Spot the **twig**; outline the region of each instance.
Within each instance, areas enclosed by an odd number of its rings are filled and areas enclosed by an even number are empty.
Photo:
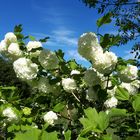
[[[77,96],[72,92],[72,94],[79,103],[81,103],[81,102]]]

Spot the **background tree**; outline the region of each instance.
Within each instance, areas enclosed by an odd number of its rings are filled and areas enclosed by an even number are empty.
[[[99,27],[105,23],[109,23],[113,20],[110,19],[114,19],[115,21],[115,25],[118,29],[118,35],[116,36],[120,36],[118,43],[117,43],[118,45],[125,44],[132,40],[137,40],[132,48],[132,53],[136,52],[135,53],[135,58],[140,59],[140,42],[138,41],[140,37],[140,2],[133,0],[83,0],[81,1],[87,5],[85,6],[87,6],[91,8],[95,8],[97,9],[99,14],[104,14],[104,16],[97,21],[98,28]],[[108,36],[111,37],[112,35]],[[107,36],[106,37],[107,39]]]

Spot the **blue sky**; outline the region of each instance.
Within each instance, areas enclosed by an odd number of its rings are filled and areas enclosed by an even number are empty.
[[[96,10],[90,9],[83,4],[80,0],[1,0],[0,9],[0,40],[2,40],[5,34],[10,31],[13,31],[13,27],[17,24],[23,24],[24,34],[29,35],[34,35],[37,39],[42,38],[46,36],[50,37],[49,41],[43,46],[49,49],[54,50],[62,49],[65,53],[65,58],[67,59],[74,58],[80,63],[84,65],[88,65],[88,62],[78,55],[77,50],[77,41],[80,35],[84,33],[90,31],[95,32],[97,31],[96,20],[102,15],[98,15]],[[112,50],[114,52],[119,56],[128,58],[132,56],[128,54],[134,42],[132,42],[124,46],[119,47],[113,47]],[[108,25],[104,25],[100,30],[100,33],[116,33],[116,27],[112,24]]]

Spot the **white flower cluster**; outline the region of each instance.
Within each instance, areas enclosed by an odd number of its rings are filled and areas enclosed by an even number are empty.
[[[52,111],[47,112],[44,116],[44,121],[51,125],[54,125],[54,121],[58,119],[57,114]]]
[[[104,105],[108,108],[116,107],[118,103],[118,101],[113,95],[112,97],[105,101]]]
[[[17,116],[16,115],[12,109],[13,108],[9,107],[5,109],[4,109],[2,113],[4,117],[7,117],[8,119],[8,121],[17,120]]]
[[[88,86],[92,86],[100,84],[101,80],[102,74],[98,73],[93,67],[92,69],[88,69],[85,73],[84,78],[84,80]]]
[[[75,80],[70,78],[64,78],[66,79],[62,79],[62,85],[65,91],[69,93],[70,93],[77,89],[77,86]]]
[[[128,65],[126,68],[119,72],[121,73],[119,73],[121,81],[128,83],[133,81],[133,80],[137,79],[138,75],[138,68],[137,67],[132,65]]]
[[[140,81],[138,80],[136,80],[130,83],[126,83],[122,82],[120,86],[121,87],[126,89],[129,93],[129,94],[133,95],[137,93],[138,93],[138,91],[140,87]]]
[[[97,52],[93,58],[92,61],[95,69],[99,72],[103,74],[108,74],[112,72],[116,65],[117,61],[117,56],[112,52],[110,52],[106,51],[105,53],[99,53]]]
[[[6,34],[4,39],[7,45],[10,45],[12,43],[16,43],[17,42],[17,38],[15,34],[12,32],[10,32]]]
[[[36,57],[38,57],[41,52],[42,51],[38,49],[43,47],[42,46],[41,42],[37,41],[29,41],[27,45],[26,44],[27,51],[31,58]],[[36,50],[32,52],[33,49],[34,49]]]
[[[78,42],[78,47],[79,45],[78,50],[79,54],[85,58],[89,60],[91,60],[96,51],[100,52],[101,51],[102,53],[102,49],[98,42],[98,40],[96,34],[91,32],[87,32],[89,33],[84,33],[84,34],[80,36],[80,38]]]
[[[18,58],[22,56],[23,54],[22,50],[20,50],[18,43],[11,43],[8,48],[8,51],[12,58],[13,55],[13,57],[17,57]]]
[[[43,77],[41,77],[38,82],[38,90],[41,92],[48,93],[52,91],[52,87],[49,83],[49,80],[47,78]]]
[[[38,65],[34,63],[33,64],[31,60],[24,57],[22,58],[20,58],[15,61],[14,60],[13,66],[14,70],[17,75],[17,77],[21,78],[23,80],[31,80],[37,77],[38,67]]]
[[[29,41],[27,45],[27,50],[30,51],[33,49],[42,48],[42,46],[41,42],[37,41]]]
[[[0,43],[0,52],[1,54],[9,57],[9,59],[14,60],[22,56],[23,54],[21,49],[20,51],[20,47],[17,42],[17,38],[14,33],[10,32],[6,34],[4,40],[3,39]]]
[[[47,70],[50,69],[54,69],[58,67],[58,62],[59,64],[58,59],[55,53],[49,50],[44,50],[42,51],[41,52],[39,56],[39,59],[38,59],[42,67]]]
[[[117,56],[112,52],[107,52],[109,51],[103,52],[103,50],[99,43],[98,44],[98,39],[96,35],[95,34],[90,32],[91,33],[86,33],[81,36],[78,43],[78,50],[79,54],[83,56],[85,58],[92,61],[94,68],[99,72],[103,74],[108,74],[112,72],[116,65],[117,61]]]

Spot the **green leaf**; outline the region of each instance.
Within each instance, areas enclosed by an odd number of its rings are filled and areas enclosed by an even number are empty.
[[[97,121],[98,123],[98,113],[95,108],[92,108],[90,107],[85,110],[84,111],[89,120],[96,123]]]
[[[37,39],[33,36],[29,35],[29,39],[32,41],[35,41]]]
[[[111,21],[112,13],[110,12],[108,13],[102,17],[98,19],[96,24],[97,24],[98,27],[100,27],[104,24],[107,24],[111,22],[112,20]]]
[[[16,25],[14,28],[14,32],[16,33],[17,32],[22,32],[23,28],[22,29],[22,24],[18,24],[20,25]]]
[[[103,132],[108,126],[109,122],[109,118],[107,114],[105,112],[101,111],[99,114],[98,122],[98,126],[101,131]]]
[[[69,130],[64,133],[65,140],[71,140],[71,131]]]
[[[103,48],[107,48],[109,46],[110,42],[110,35],[108,34],[106,34],[100,38],[100,43]]]
[[[80,122],[82,123],[84,128],[81,132],[80,136],[82,136],[89,132],[90,131],[98,132],[100,133],[104,131],[108,126],[109,122],[109,118],[107,114],[105,112],[101,112],[98,114],[95,108],[86,108],[88,109],[84,110],[85,114],[86,114],[87,118],[80,118]]]
[[[78,66],[75,60],[70,60],[68,63],[71,69],[73,70],[77,69]]]
[[[122,116],[126,116],[127,114],[126,113],[126,109],[124,109],[112,108],[109,112],[109,116],[112,117]]]
[[[59,104],[55,105],[53,111],[56,112],[60,112],[64,109],[65,105],[64,103],[57,103]]]
[[[140,96],[136,96],[136,97],[132,103],[132,105],[135,111],[138,112],[140,111]]]
[[[119,87],[117,87],[115,95],[116,98],[120,100],[129,100],[129,96],[130,96],[127,90],[123,88]]]
[[[43,43],[44,43],[48,41],[49,37],[45,37],[45,38],[38,40]]]
[[[49,133],[45,131],[43,131],[43,133],[41,137],[41,140],[58,140],[57,136],[57,132],[53,132]]]
[[[118,35],[114,36],[116,35],[108,34],[103,35],[105,36],[101,36],[100,41],[101,46],[104,48],[108,48],[115,45],[119,45],[118,44],[120,41],[121,37]]]
[[[20,133],[16,133],[14,140],[38,140],[39,136],[41,132],[39,129],[33,128],[29,130],[24,133],[18,132]]]

